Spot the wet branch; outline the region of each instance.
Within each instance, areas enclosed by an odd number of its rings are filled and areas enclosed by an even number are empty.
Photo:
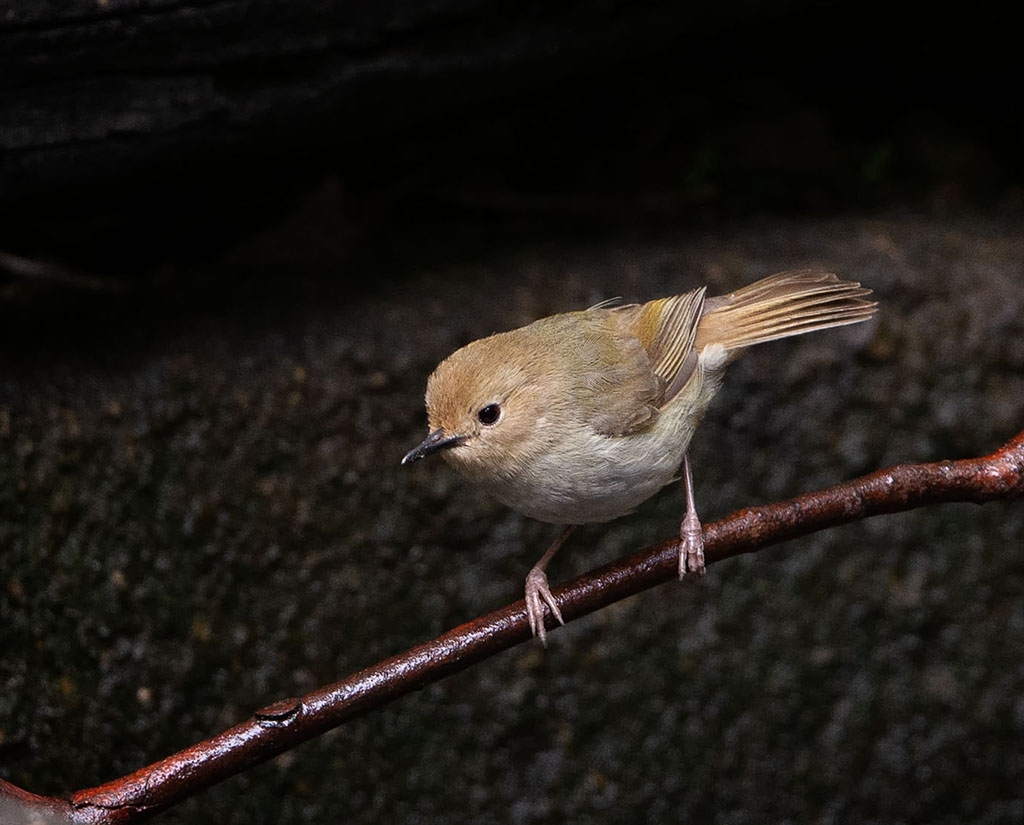
[[[75,792],[63,799],[36,796],[0,780],[0,820],[4,823],[125,823],[142,821],[209,787],[399,697],[531,638],[523,601],[518,601],[303,697],[280,700],[256,712],[251,719],[212,738],[100,787]],[[779,503],[746,509],[704,527],[706,561],[710,564],[843,523],[944,502],[986,502],[1024,497],[1024,430],[997,451],[985,457],[916,465],[901,465]],[[567,622],[676,577],[678,541],[674,538],[592,571],[552,590]]]

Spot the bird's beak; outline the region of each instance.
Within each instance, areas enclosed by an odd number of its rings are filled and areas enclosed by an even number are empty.
[[[439,451],[452,448],[461,444],[465,440],[464,436],[447,434],[443,429],[439,428],[429,434],[424,441],[405,455],[402,460],[403,465],[411,463]]]

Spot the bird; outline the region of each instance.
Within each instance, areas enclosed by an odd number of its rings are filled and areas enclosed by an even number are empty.
[[[403,466],[438,453],[465,478],[509,507],[533,519],[567,527],[530,570],[525,583],[526,610],[531,632],[546,646],[546,610],[563,626],[563,616],[550,590],[546,568],[576,525],[611,521],[629,513],[682,474],[686,507],[679,531],[678,576],[705,573],[702,530],[695,503],[689,449],[695,430],[722,384],[726,367],[751,345],[868,320],[878,309],[869,289],[829,272],[805,269],[776,273],[725,295],[708,297],[705,287],[643,303],[602,303],[590,308],[547,316],[520,328],[472,341],[443,360],[428,378],[425,396],[429,435],[402,458]]]

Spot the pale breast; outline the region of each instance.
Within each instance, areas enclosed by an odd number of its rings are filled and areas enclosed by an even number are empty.
[[[570,450],[554,450],[536,459],[529,468],[513,476],[493,479],[486,485],[494,496],[507,505],[528,516],[546,522],[562,524],[578,524],[607,521],[628,513],[675,478],[682,458],[682,450],[670,448],[645,460],[636,448],[649,446],[649,442],[635,443],[636,437],[591,436],[587,439],[585,452],[575,446]]]
[[[534,451],[513,470],[501,473],[485,473],[464,468],[473,480],[506,505],[534,519],[557,524],[579,524],[609,521],[631,512],[640,504],[678,477],[684,453],[703,414],[720,385],[725,366],[724,349],[708,347],[710,358],[701,355],[701,366],[680,393],[660,411],[650,427],[642,431],[620,436],[603,435],[581,422],[559,422],[563,429],[558,438],[551,438],[550,421],[546,427],[545,449]]]

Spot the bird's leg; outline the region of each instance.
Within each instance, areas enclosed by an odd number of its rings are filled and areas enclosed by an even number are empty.
[[[694,497],[692,476],[688,453],[684,453],[683,463],[685,491],[686,495],[686,512],[680,527],[680,539],[678,571],[681,580],[689,570],[703,576],[705,572],[704,547],[701,524],[697,516]]]
[[[525,583],[525,599],[528,618],[532,633],[546,646],[545,604],[561,625],[566,624],[551,593],[545,569],[572,532],[574,527],[569,525],[529,571]]]

